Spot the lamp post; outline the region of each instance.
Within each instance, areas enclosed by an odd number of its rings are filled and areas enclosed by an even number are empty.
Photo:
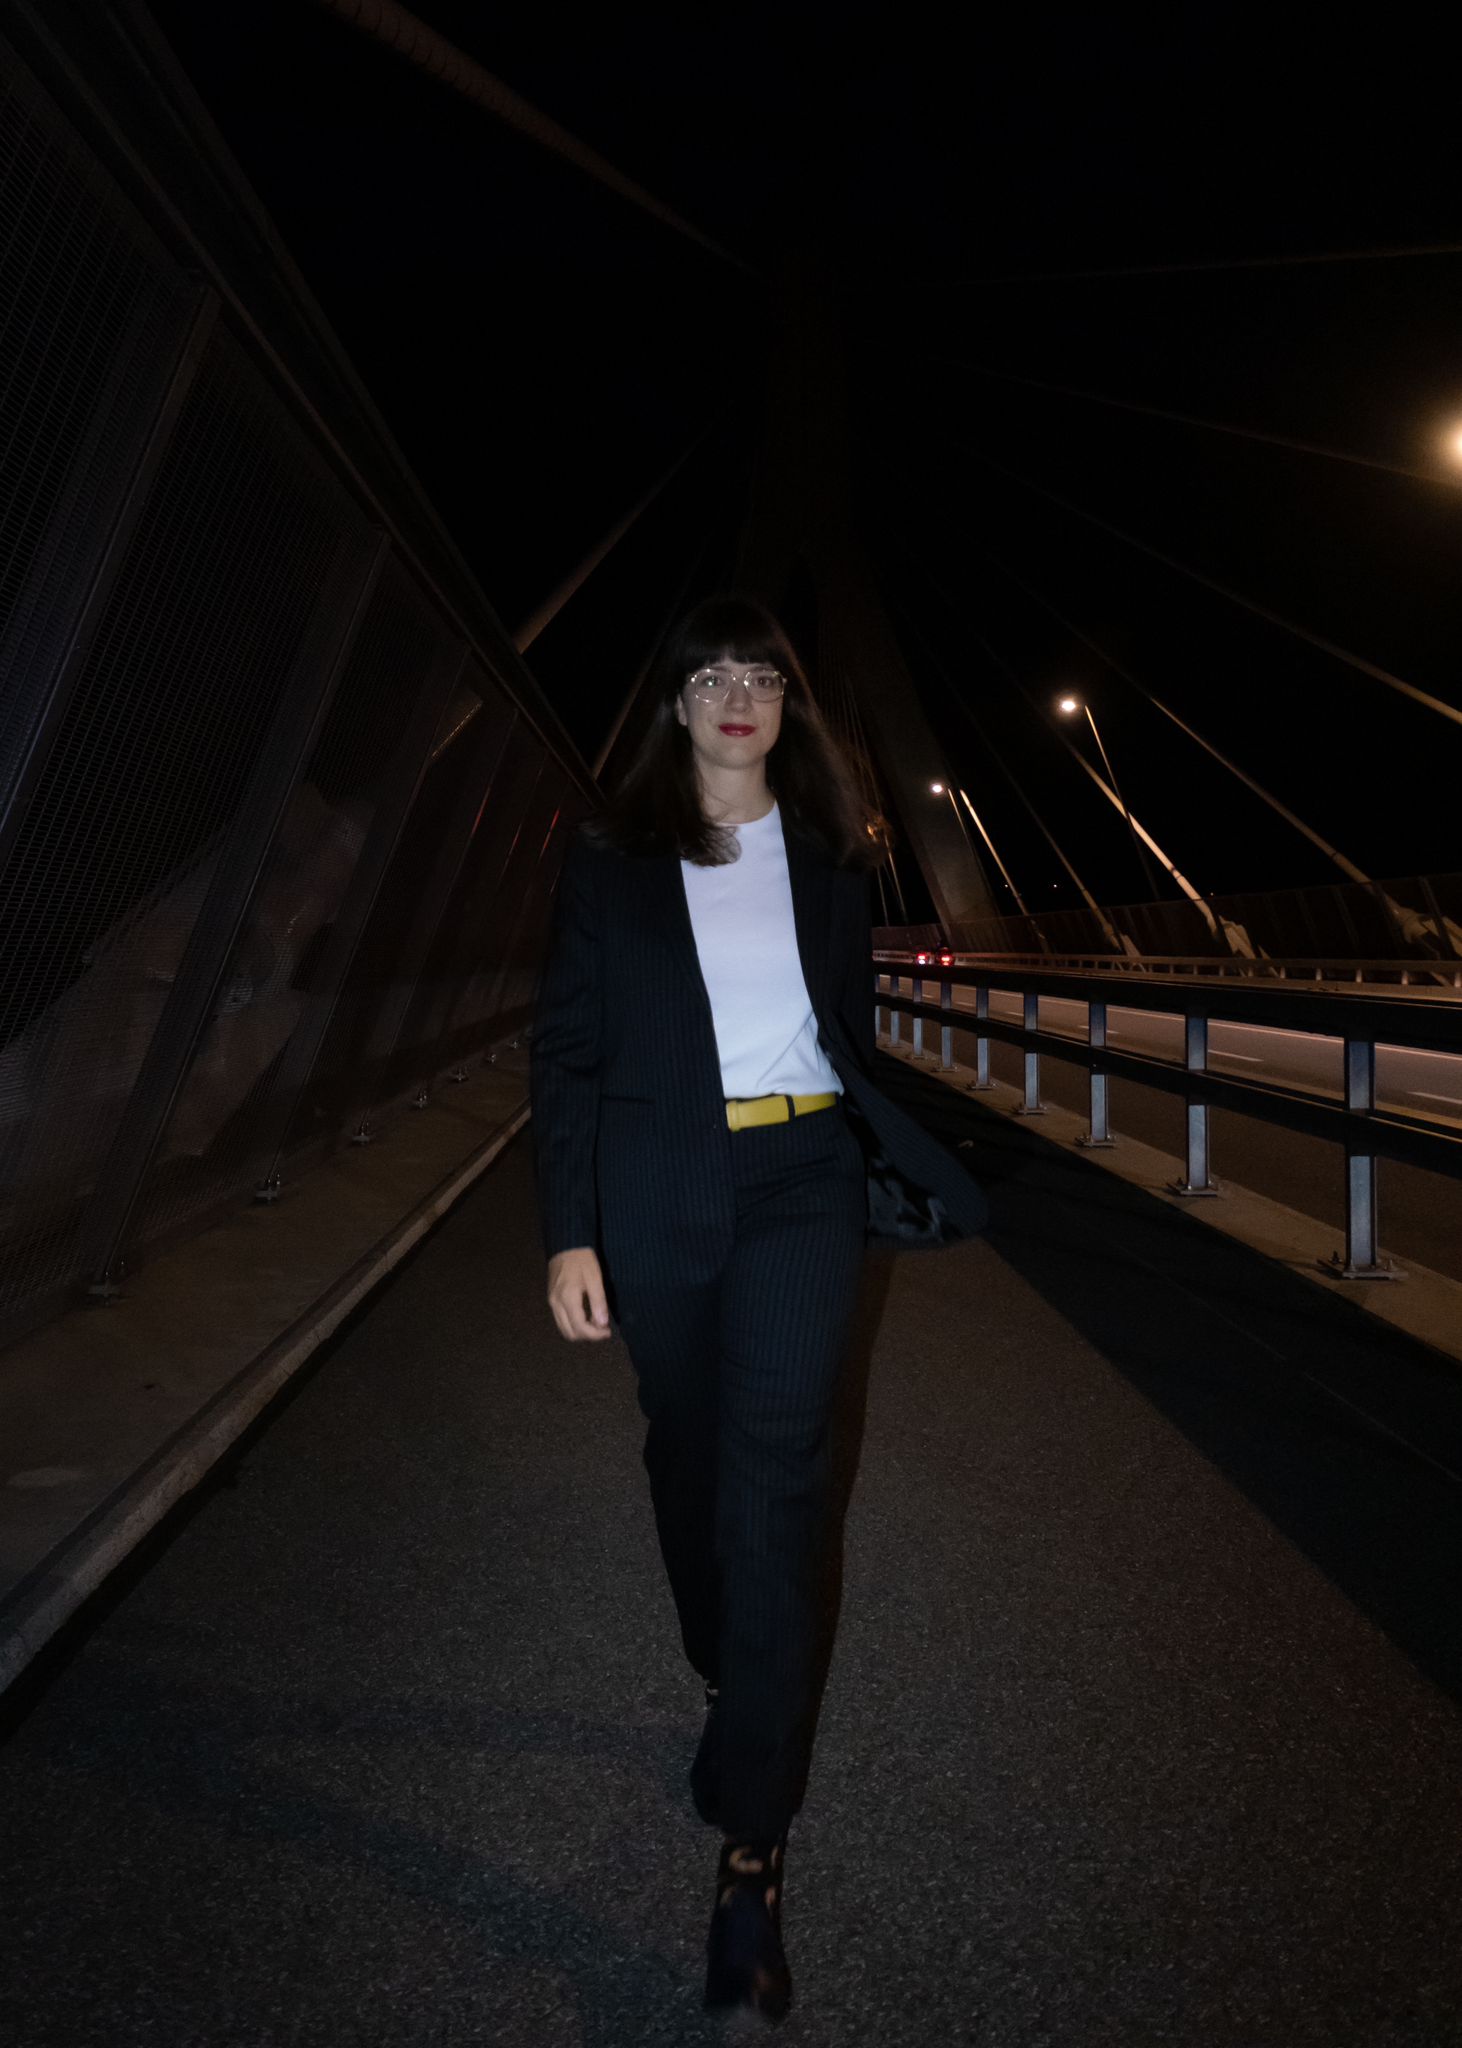
[[[1145,850],[1137,832],[1089,704],[1075,695],[1067,694],[1058,699],[1058,708],[1063,715],[1069,717],[1084,711],[1109,780],[1116,795],[1152,898],[1158,899],[1159,890]]]

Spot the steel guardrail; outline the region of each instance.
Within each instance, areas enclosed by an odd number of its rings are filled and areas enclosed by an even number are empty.
[[[1462,1056],[1462,1002],[1445,991],[1358,994],[1271,983],[1217,985],[1212,979],[1146,984],[1120,977],[960,965],[910,974],[874,955],[875,1032],[889,1011],[889,1043],[899,1045],[901,1016],[912,1019],[914,1057],[924,1057],[925,1023],[940,1026],[940,1069],[952,1070],[954,1031],[974,1036],[976,1057],[971,1093],[990,1090],[989,1047],[996,1039],[1023,1052],[1023,1115],[1042,1114],[1040,1059],[1045,1055],[1087,1068],[1089,1080],[1089,1128],[1079,1142],[1093,1149],[1112,1147],[1108,1083],[1115,1076],[1181,1096],[1185,1104],[1185,1171],[1169,1190],[1188,1198],[1219,1193],[1211,1172],[1209,1110],[1216,1105],[1341,1145],[1345,1159],[1346,1249],[1331,1269],[1345,1279],[1401,1277],[1378,1247],[1377,1161],[1382,1156],[1462,1178],[1462,1125],[1376,1106],[1376,1045]],[[1257,1023],[1278,1030],[1340,1041],[1343,1089],[1338,1101],[1286,1084],[1213,1073],[1209,1069],[1208,1035],[1211,1022]],[[1183,1060],[1113,1049],[1108,1043],[1108,1011],[1112,1006],[1180,1017],[1183,1028]],[[1043,995],[1086,1003],[1085,1039],[1041,1028],[1038,1006]],[[1017,995],[1023,1007],[1020,1023],[989,1016],[990,993]],[[956,985],[975,989],[975,1012],[953,1005]],[[924,983],[938,983],[939,1002],[924,1001]]]

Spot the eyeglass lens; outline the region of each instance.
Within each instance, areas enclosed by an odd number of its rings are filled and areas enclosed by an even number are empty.
[[[749,694],[758,697],[780,696],[784,681],[779,672],[768,669],[748,671],[744,679]],[[711,697],[729,695],[732,679],[723,673],[708,669],[703,669],[694,673],[690,679],[693,688],[701,695]]]

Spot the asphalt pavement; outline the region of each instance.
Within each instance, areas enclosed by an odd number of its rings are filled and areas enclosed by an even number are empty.
[[[886,1085],[974,1160],[993,1197],[989,1237],[946,1253],[870,1259],[837,1438],[847,1516],[841,1603],[808,1799],[789,1846],[785,1925],[798,2002],[779,2038],[790,2044],[989,2044],[989,2048],[1443,2048],[1462,2039],[1462,1597],[1462,1393],[1455,1369],[1168,1206],[894,1061]],[[1,1759],[0,2037],[28,2048],[299,2044],[626,2048],[719,2039],[698,2003],[717,1842],[692,1811],[684,1778],[699,1729],[699,1686],[681,1659],[639,1459],[641,1424],[623,1344],[565,1345],[545,1311],[529,1149],[521,1137],[12,1699]]]

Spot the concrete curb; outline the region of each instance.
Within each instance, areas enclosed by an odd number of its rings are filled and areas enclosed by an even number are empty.
[[[238,1373],[37,1565],[0,1608],[0,1692],[10,1685],[59,1630],[181,1498],[191,1491],[337,1327],[458,1201],[527,1122],[530,1108],[526,1101],[282,1333]]]
[[[1086,1118],[1049,1102],[1038,1121],[1023,1126],[1034,1136],[1128,1182],[1285,1267],[1326,1295],[1340,1295],[1360,1311],[1462,1363],[1462,1284],[1408,1257],[1403,1283],[1340,1279],[1327,1270],[1327,1261],[1341,1239],[1333,1226],[1233,1181],[1222,1181],[1222,1199],[1195,1202],[1175,1193],[1171,1184],[1183,1177],[1183,1161],[1124,1134],[1115,1149],[1092,1151],[1078,1141],[1087,1128]],[[893,1046],[880,1037],[879,1050],[965,1097],[974,1070],[959,1062],[947,1070],[904,1045]],[[1012,1115],[1023,1101],[1020,1089],[993,1079],[988,1090],[970,1096],[996,1113]]]

